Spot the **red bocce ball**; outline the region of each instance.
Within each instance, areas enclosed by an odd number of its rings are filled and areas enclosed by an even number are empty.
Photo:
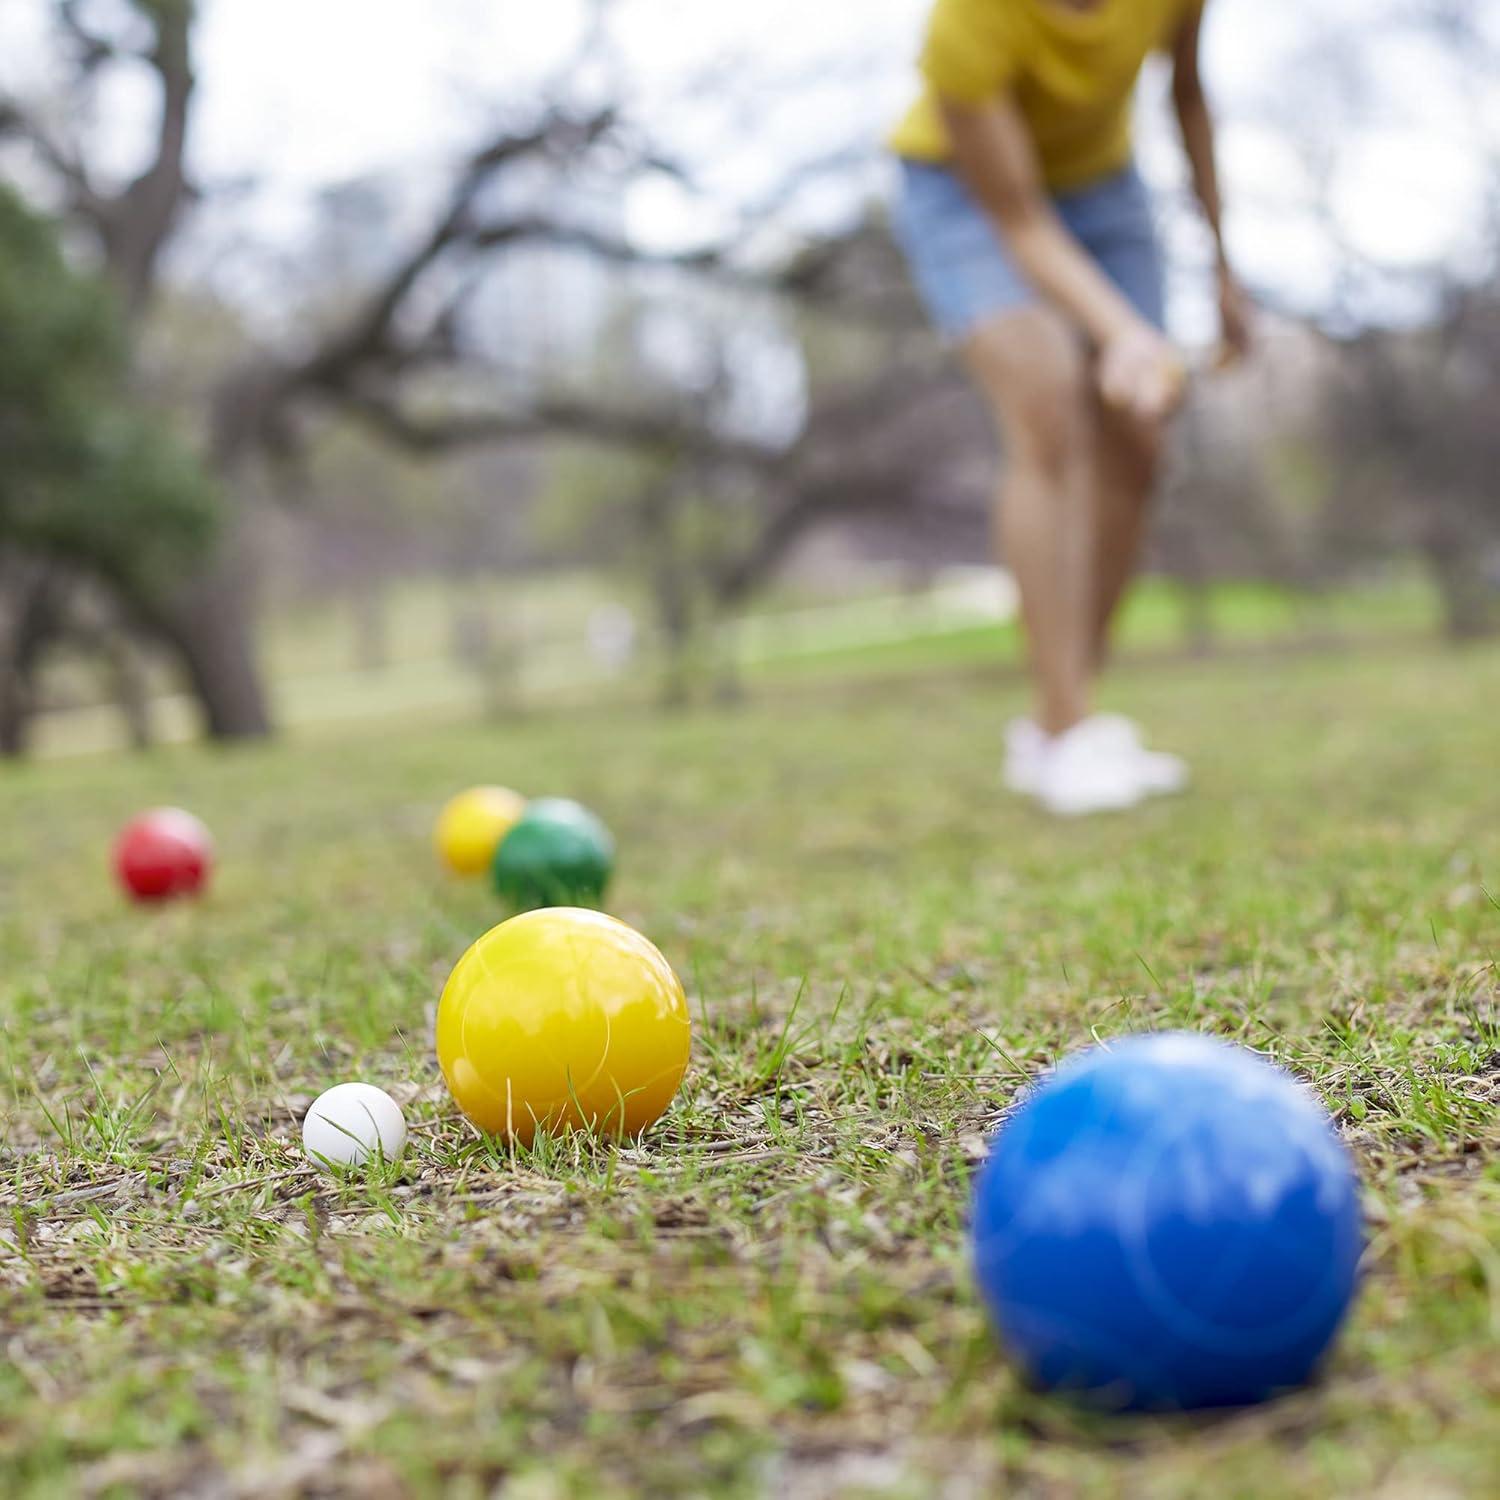
[[[213,850],[211,837],[203,823],[191,814],[175,808],[160,808],[139,815],[123,828],[115,847],[115,869],[122,886],[138,902],[160,902],[201,893],[211,873]]]

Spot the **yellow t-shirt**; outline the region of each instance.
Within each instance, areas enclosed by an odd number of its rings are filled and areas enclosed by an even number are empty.
[[[890,139],[892,150],[913,160],[943,163],[952,155],[938,101],[940,96],[955,102],[977,104],[1009,92],[1032,131],[1046,182],[1055,190],[1081,186],[1124,168],[1131,154],[1131,107],[1135,84],[1148,54],[1170,44],[1180,25],[1205,0],[1103,0],[1088,9],[1076,9],[1059,0],[937,0],[920,62],[925,91]]]

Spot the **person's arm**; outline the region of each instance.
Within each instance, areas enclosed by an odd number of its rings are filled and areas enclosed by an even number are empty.
[[[1183,366],[1169,342],[1143,319],[1086,252],[1059,217],[1046,190],[1029,130],[1015,104],[1005,95],[977,105],[941,101],[958,171],[985,210],[998,222],[1007,247],[1025,276],[1046,299],[1078,323],[1099,349],[1099,385],[1106,400],[1147,420],[1164,418],[1180,403],[1184,385]]]
[[[1173,48],[1173,101],[1190,167],[1194,190],[1211,233],[1215,249],[1224,350],[1226,355],[1235,359],[1247,352],[1251,339],[1249,303],[1231,266],[1225,245],[1221,194],[1216,160],[1214,123],[1202,81],[1199,53],[1204,5],[1195,6],[1177,35]]]

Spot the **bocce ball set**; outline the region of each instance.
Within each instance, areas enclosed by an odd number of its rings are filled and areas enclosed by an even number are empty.
[[[1254,1403],[1307,1382],[1332,1344],[1355,1295],[1363,1234],[1355,1170],[1326,1113],[1291,1077],[1247,1049],[1189,1033],[1139,1036],[1085,1050],[1027,1089],[1001,1125],[975,1181],[971,1232],[973,1276],[1006,1350],[1031,1385],[1114,1410],[1188,1410]],[[433,838],[440,859],[456,876],[484,876],[515,914],[480,938],[461,956],[439,998],[434,1045],[451,1096],[475,1128],[524,1148],[541,1132],[584,1130],[624,1141],[640,1138],[671,1105],[688,1067],[691,1029],[685,990],[661,952],[640,933],[601,911],[616,852],[606,826],[581,804],[484,785],[458,795],[443,808]],[[201,893],[213,868],[212,840],[196,817],[165,807],[133,819],[115,845],[117,878],[136,901],[158,902]],[[352,1081],[327,1089],[306,1112],[302,1137],[308,1157],[329,1170],[396,1160],[407,1142],[401,1107],[378,1087]]]
[[[500,897],[516,911],[571,904],[601,905],[614,867],[614,840],[598,817],[577,802],[553,796],[528,801],[505,787],[475,787],[451,799],[441,814],[433,837],[439,856],[452,872],[461,876],[489,875]]]

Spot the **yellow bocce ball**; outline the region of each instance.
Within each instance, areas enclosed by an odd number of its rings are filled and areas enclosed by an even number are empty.
[[[436,1023],[437,1054],[443,1074],[459,1107],[480,1129],[529,1145],[537,1130],[587,1129],[622,1138],[638,1137],[660,1117],[675,1096],[686,1069],[690,1045],[690,1016],[682,985],[658,948],[626,924],[592,910],[550,907],[512,918],[480,938],[458,962],[441,996]]]
[[[497,846],[525,811],[526,801],[518,792],[499,786],[482,786],[470,789],[452,798],[442,810],[435,829],[434,842],[441,861],[453,872],[465,876],[477,876],[489,872]]]

